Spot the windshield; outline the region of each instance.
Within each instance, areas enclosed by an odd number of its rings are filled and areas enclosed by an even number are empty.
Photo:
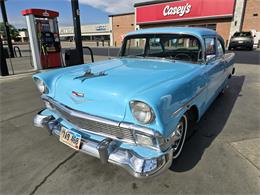
[[[142,57],[159,58],[163,58],[177,60],[187,61],[195,63],[200,62],[202,57],[201,52],[201,48],[200,41],[196,37],[188,35],[170,34],[144,34],[131,36],[126,37],[123,44],[120,55],[126,57]]]
[[[234,35],[234,37],[250,37],[251,36],[251,32],[236,32]]]

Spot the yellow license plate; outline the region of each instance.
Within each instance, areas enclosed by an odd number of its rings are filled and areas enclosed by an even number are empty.
[[[81,135],[73,131],[65,129],[66,128],[62,128],[60,132],[60,138],[59,140],[63,143],[71,147],[76,150],[79,150],[80,148],[81,139]]]

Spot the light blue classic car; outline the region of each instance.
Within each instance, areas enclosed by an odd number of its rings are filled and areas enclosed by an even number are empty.
[[[126,35],[118,57],[114,59],[64,68],[34,75],[33,79],[39,90],[46,107],[35,116],[34,123],[36,127],[47,127],[49,133],[57,136],[61,142],[75,149],[98,158],[104,163],[110,162],[123,167],[136,177],[145,177],[155,175],[170,167],[173,159],[179,157],[186,139],[191,133],[193,125],[198,122],[207,109],[217,96],[226,88],[228,81],[234,73],[234,53],[226,53],[223,39],[215,31],[201,28],[179,28],[158,28],[139,30]]]

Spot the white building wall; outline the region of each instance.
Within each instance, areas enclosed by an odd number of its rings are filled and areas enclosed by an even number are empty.
[[[241,31],[242,27],[242,24],[244,12],[246,0],[236,0],[236,2],[234,14],[233,21],[231,22],[230,33],[230,38],[235,32],[240,31]]]
[[[107,24],[101,24],[81,25],[81,31],[82,35],[86,34],[94,36],[97,35],[105,34],[106,35],[110,35],[110,25],[109,23]],[[74,30],[73,26],[69,26],[65,27],[60,27],[59,30],[60,36],[65,36],[74,35]]]

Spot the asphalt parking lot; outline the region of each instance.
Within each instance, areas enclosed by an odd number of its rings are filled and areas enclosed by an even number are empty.
[[[18,75],[7,78],[0,78],[1,91],[0,95],[1,105],[0,114],[1,146],[0,165],[1,169],[0,184],[0,194],[131,194],[209,194],[213,193],[260,194],[260,111],[260,64],[244,64],[236,64],[236,74],[230,81],[229,87],[224,94],[216,100],[195,128],[195,132],[191,138],[187,140],[181,157],[174,161],[171,168],[161,175],[153,178],[143,179],[135,179],[123,169],[110,164],[104,165],[96,158],[79,153],[62,144],[54,136],[49,136],[46,130],[34,127],[32,123],[32,118],[43,105],[36,89],[31,80],[31,74]]]

